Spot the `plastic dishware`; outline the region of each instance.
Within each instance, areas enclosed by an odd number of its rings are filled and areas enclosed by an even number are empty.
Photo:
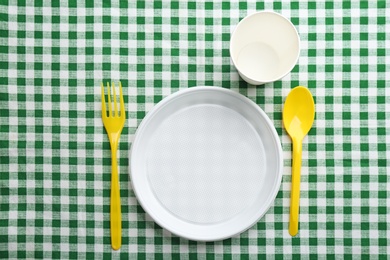
[[[292,139],[293,145],[292,181],[291,192],[290,218],[289,231],[290,235],[294,236],[298,233],[299,211],[300,187],[300,175],[302,154],[302,141],[311,128],[314,121],[315,113],[315,107],[313,98],[310,92],[306,87],[298,86],[293,89],[289,94],[286,99],[283,111],[283,121],[285,129]]]
[[[242,78],[249,83],[254,85],[258,85],[279,80],[291,71],[297,62],[300,52],[300,41],[298,33],[293,24],[285,17],[275,12],[269,11],[261,11],[252,14],[246,17],[239,22],[232,34],[230,45],[230,53],[232,61]]]
[[[194,87],[179,91],[162,100],[147,114],[138,128],[131,148],[130,173],[134,192],[143,209],[162,227],[177,235],[188,239],[202,241],[212,241],[225,239],[240,233],[254,225],[267,211],[273,202],[280,187],[282,172],[282,152],[278,135],[272,123],[265,113],[251,100],[233,91],[218,87]]]
[[[116,153],[121,133],[125,123],[126,117],[124,102],[121,83],[119,83],[120,97],[119,96],[120,106],[118,112],[117,99],[115,85],[112,83],[113,95],[113,104],[111,101],[111,91],[109,83],[107,81],[107,97],[108,101],[106,105],[103,83],[101,83],[102,116],[103,123],[109,138],[111,149],[112,168],[111,179],[110,209],[110,220],[111,242],[112,248],[117,251],[121,246],[121,211],[120,194]],[[106,107],[108,105],[108,116]],[[114,104],[114,111],[111,110]]]

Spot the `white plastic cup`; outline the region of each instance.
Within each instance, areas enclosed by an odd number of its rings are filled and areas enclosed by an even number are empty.
[[[239,22],[232,34],[230,45],[230,53],[232,61],[242,78],[250,84],[259,85],[279,80],[288,74],[294,67],[298,60],[300,52],[300,39],[297,31],[293,24],[285,17],[273,11],[260,11],[247,16]]]

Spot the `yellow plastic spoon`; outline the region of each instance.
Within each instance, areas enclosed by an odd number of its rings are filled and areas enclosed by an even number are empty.
[[[291,236],[295,236],[298,232],[299,212],[300,186],[300,177],[302,149],[302,143],[303,139],[307,134],[311,128],[314,121],[315,111],[315,107],[313,98],[310,92],[306,87],[298,86],[293,89],[289,94],[286,99],[283,111],[283,124],[293,143],[293,152],[292,175],[291,197],[290,214],[289,232]]]

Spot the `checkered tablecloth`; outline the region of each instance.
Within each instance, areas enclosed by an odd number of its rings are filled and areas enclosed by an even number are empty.
[[[1,0],[0,8],[0,258],[22,258],[100,259],[104,258],[139,259],[252,259],[259,258],[295,259],[312,257],[316,259],[386,258],[390,251],[390,115],[390,6],[389,1],[225,1],[51,1]],[[272,120],[280,137],[284,153],[284,167],[282,185],[273,206],[259,222],[241,235],[220,242],[206,243],[190,241],[174,236],[154,223],[137,202],[129,178],[129,152],[136,128],[149,110],[163,98],[176,91],[198,85],[213,85],[232,89],[255,101]],[[289,75],[277,82],[256,87],[249,85],[240,79],[229,57],[229,40],[232,31],[241,18],[258,10],[273,10],[286,16],[297,26],[301,39],[301,55],[297,65]],[[307,86],[314,95],[316,104],[316,122],[304,142],[301,183],[300,232],[293,239],[288,233],[291,175],[291,141],[282,126],[282,105],[289,91],[297,85]],[[109,208],[111,163],[109,142],[101,120],[100,81],[120,81],[123,85],[128,119],[122,134],[118,154],[121,193],[123,245],[119,251],[112,251],[110,243]]]

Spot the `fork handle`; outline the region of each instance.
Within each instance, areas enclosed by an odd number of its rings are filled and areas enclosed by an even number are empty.
[[[120,193],[118,176],[117,161],[116,154],[117,150],[116,147],[112,147],[111,152],[112,163],[111,186],[110,209],[110,219],[111,241],[111,245],[114,250],[118,250],[121,246],[121,210]]]

